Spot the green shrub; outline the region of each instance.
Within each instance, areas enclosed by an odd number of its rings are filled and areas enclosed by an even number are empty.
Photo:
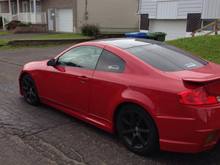
[[[95,25],[86,24],[81,27],[81,32],[83,35],[90,36],[96,36],[100,34],[100,30],[98,26],[96,25]]]
[[[29,24],[23,23],[20,21],[12,20],[14,21],[12,21],[7,24],[6,25],[6,29],[9,30],[13,30],[17,27],[20,26],[18,27],[23,27],[32,26],[30,25],[32,24],[28,23]]]
[[[23,23],[21,22],[17,25],[20,27],[28,27],[32,25],[31,23]]]
[[[155,33],[150,33],[149,36],[150,39],[152,39],[163,42],[164,40],[165,42],[166,37],[166,33],[162,32],[153,32]]]

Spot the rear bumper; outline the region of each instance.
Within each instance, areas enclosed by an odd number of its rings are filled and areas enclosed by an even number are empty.
[[[211,149],[215,146],[218,142],[220,138],[220,105],[213,107],[187,107],[187,112],[188,110],[191,114],[193,111],[193,115],[190,117],[185,118],[185,117],[158,116],[157,117],[157,122],[159,130],[160,144],[161,150],[186,153],[196,153]]]

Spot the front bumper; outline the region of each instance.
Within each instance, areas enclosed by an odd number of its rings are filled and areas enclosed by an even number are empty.
[[[159,131],[160,141],[160,146],[161,150],[172,151],[176,152],[189,153],[196,153],[211,149],[215,146],[218,142],[220,138],[220,104],[215,106],[203,107],[185,107],[181,110],[187,111],[192,114],[191,117],[180,117],[166,116],[162,115],[157,117],[157,123]]]

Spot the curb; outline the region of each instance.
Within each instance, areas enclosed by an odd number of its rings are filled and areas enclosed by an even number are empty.
[[[9,41],[7,45],[12,46],[28,46],[45,45],[51,45],[68,44],[77,44],[77,43],[89,41],[94,40],[94,38],[88,38],[84,39],[58,39],[42,40],[15,40]]]
[[[119,38],[124,37],[126,36],[123,34],[102,34],[95,37],[82,38],[70,39],[20,39],[8,41],[8,43],[6,44],[0,45],[0,47],[5,46],[28,46],[45,45],[52,45],[69,44],[75,44],[83,42],[91,41],[97,39],[115,38]]]

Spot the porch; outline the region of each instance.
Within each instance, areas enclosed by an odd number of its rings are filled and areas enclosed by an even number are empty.
[[[0,0],[0,6],[2,10],[0,10],[0,17],[2,17],[4,21],[5,22],[9,22],[13,20],[17,20],[25,23],[40,24],[45,24],[47,23],[46,14],[45,12],[40,12],[42,11],[41,6],[41,0]]]

